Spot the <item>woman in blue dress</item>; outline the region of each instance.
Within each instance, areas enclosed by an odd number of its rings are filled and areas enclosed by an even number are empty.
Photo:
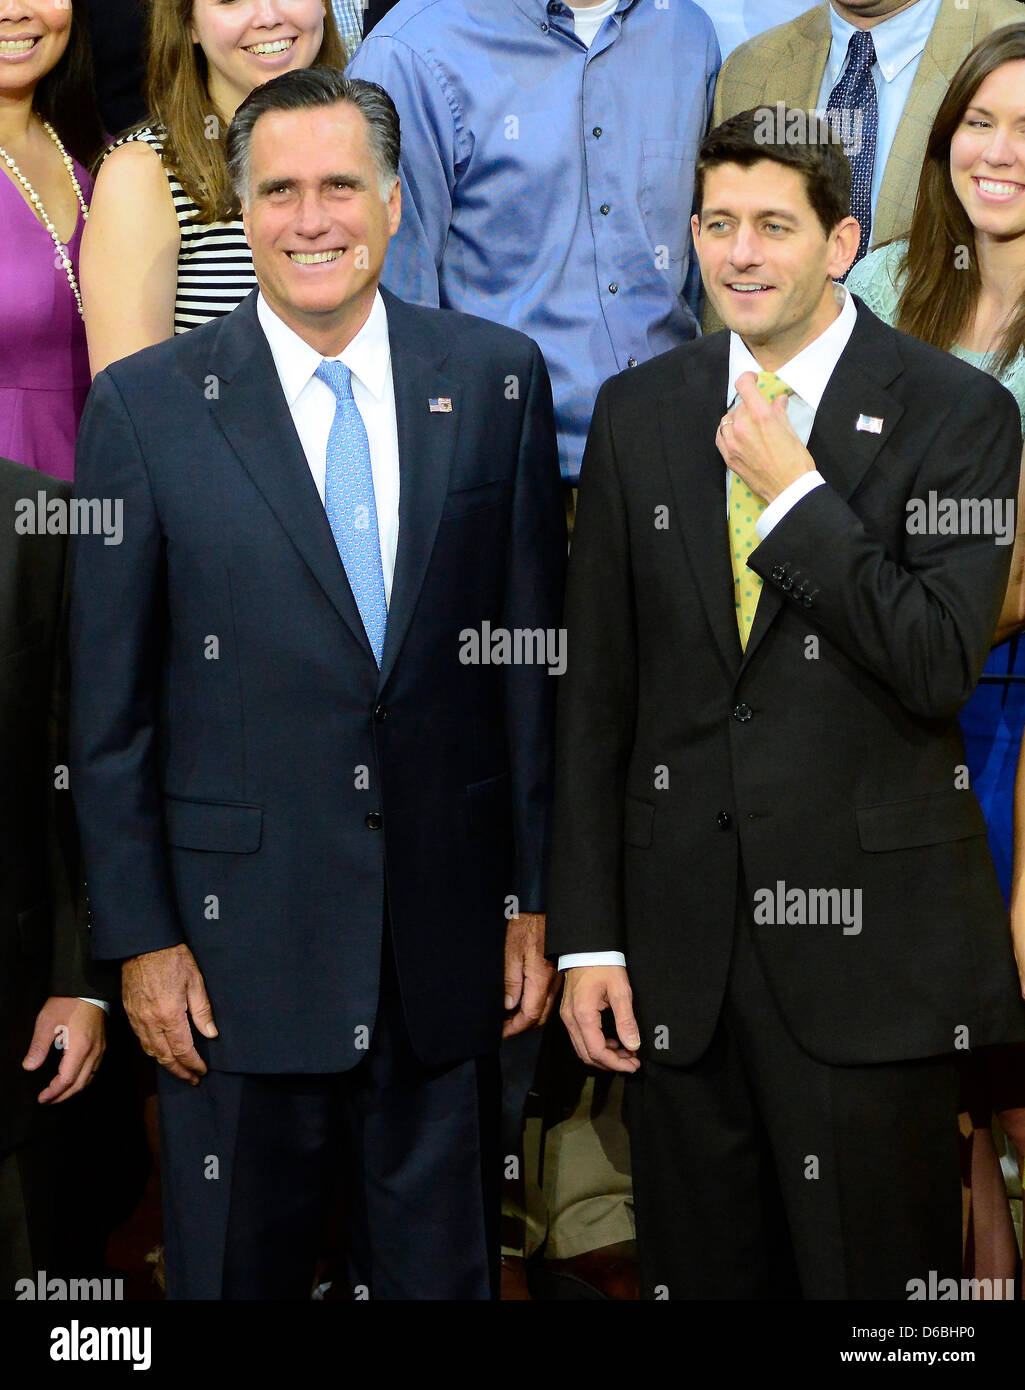
[[[909,236],[873,251],[848,275],[847,286],[876,314],[899,329],[951,352],[996,377],[1016,396],[1025,429],[1025,24],[1014,24],[990,34],[968,55],[956,74],[932,124]],[[1013,849],[1025,834],[1025,823],[1013,830],[1014,785],[1025,723],[1025,560],[1025,500],[1020,493],[1011,577],[993,648],[976,691],[962,713],[968,776],[985,812],[991,849],[1004,894],[1018,917]],[[969,1271],[977,1277],[1013,1278],[1019,1255],[991,1124],[994,1112],[1017,1153],[1017,1183],[1011,1177],[1012,1193],[1020,1194],[1022,1156],[1025,1151],[1025,1045],[978,1049],[964,1066],[962,1132],[966,1134],[965,1182],[971,1196],[967,1251]],[[1022,914],[1025,918],[1025,858],[1022,854]],[[1015,932],[1022,942],[1018,962],[1025,958],[1025,927]]]

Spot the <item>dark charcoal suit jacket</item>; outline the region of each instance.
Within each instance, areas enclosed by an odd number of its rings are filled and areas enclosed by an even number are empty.
[[[973,689],[989,648],[1012,554],[987,535],[910,534],[908,499],[1014,499],[1022,442],[1010,393],[985,374],[887,327],[857,301],[857,325],[820,403],[808,448],[827,483],[800,500],[755,550],[749,564],[765,580],[747,650],[742,654],[735,619],[726,519],[724,466],[713,439],[726,402],[729,335],[724,332],[681,347],[608,382],[599,395],[585,459],[567,593],[568,669],[560,690],[556,805],[548,947],[553,952],[624,950],[641,1028],[643,1057],[686,1065],[704,1052],[716,1024],[728,972],[739,882],[750,894],[775,888],[860,890],[862,927],[761,922],[755,935],[775,997],[797,1041],[815,1057],[837,1065],[907,1059],[1025,1037],[1007,924],[975,793],[958,787],[965,758],[956,714]],[[856,427],[861,415],[884,422],[880,434]]]
[[[55,791],[55,768],[66,761],[66,664],[63,653],[62,601],[65,573],[66,535],[26,533],[28,510],[17,506],[24,499],[36,513],[38,493],[44,493],[43,511],[51,498],[68,499],[69,484],[0,458],[0,1156],[24,1142],[38,1106],[35,1098],[43,1086],[40,1073],[24,1073],[20,1064],[31,1038],[36,1013],[50,994],[111,999],[113,990],[109,972],[91,966],[81,904],[76,838],[69,790]]]
[[[126,957],[187,941],[203,971],[220,1037],[204,1047],[212,1067],[239,1072],[340,1072],[358,1063],[377,1005],[385,884],[402,999],[413,1045],[427,1063],[472,1056],[499,1045],[506,898],[514,894],[522,911],[544,910],[556,684],[543,665],[463,665],[465,630],[558,627],[565,560],[565,525],[548,376],[538,347],[519,333],[468,316],[407,305],[386,292],[400,460],[399,537],[382,670],[377,667],[256,314],[256,292],[230,315],[115,364],[96,378],[81,426],[76,477],[85,494],[124,499],[124,544],[84,536],[77,543],[72,603],[73,782],[88,874],[95,946],[100,957]]]

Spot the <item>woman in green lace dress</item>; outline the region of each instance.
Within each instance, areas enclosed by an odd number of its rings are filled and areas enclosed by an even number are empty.
[[[996,376],[1016,397],[1025,428],[1025,24],[1014,24],[990,34],[964,59],[939,109],[930,134],[909,236],[872,251],[849,275],[846,286],[883,320]],[[1019,966],[1025,988],[1025,761],[1023,765],[1019,822],[1013,828],[1014,784],[1025,724],[1025,641],[1018,641],[1025,621],[1024,500],[1020,495],[1011,580],[992,651],[979,685],[961,716],[970,779],[985,812],[991,847],[1005,897],[1010,899]],[[975,1277],[1013,1277],[1017,1253],[999,1162],[989,1132],[994,1111],[1017,1151],[1020,1189],[1021,1156],[1025,1150],[1025,1045],[978,1050],[965,1066],[962,1105],[973,1125],[964,1178],[971,1194],[968,1260]]]

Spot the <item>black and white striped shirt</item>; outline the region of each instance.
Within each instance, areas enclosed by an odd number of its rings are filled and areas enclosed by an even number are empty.
[[[181,235],[181,245],[178,259],[174,325],[175,334],[182,333],[232,311],[258,285],[241,219],[228,222],[200,223],[194,220],[198,209],[175,176],[165,167]],[[122,138],[114,147],[132,141],[145,141],[162,159],[163,143],[160,131],[147,126]]]

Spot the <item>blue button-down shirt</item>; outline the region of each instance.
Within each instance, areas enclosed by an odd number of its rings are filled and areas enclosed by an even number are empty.
[[[925,48],[943,0],[918,0],[914,4],[876,24],[870,31],[878,59],[871,69],[877,95],[879,124],[871,194],[872,208],[874,213],[891,148]],[[830,93],[845,67],[850,40],[856,27],[843,20],[830,5],[831,44],[820,90],[818,106],[824,110]]]
[[[403,222],[389,249],[382,281],[403,299],[465,311],[520,329],[539,342],[552,378],[563,475],[576,482],[597,390],[606,378],[695,336],[701,287],[690,245],[694,161],[710,112],[720,53],[711,20],[689,0],[620,0],[589,48],[576,36],[570,10],[558,0],[400,0],[360,45],[347,74],[379,82],[393,98],[401,117]]]

